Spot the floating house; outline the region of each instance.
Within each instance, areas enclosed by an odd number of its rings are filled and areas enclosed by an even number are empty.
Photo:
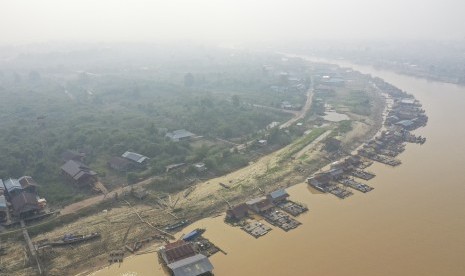
[[[248,206],[246,203],[242,203],[242,204],[237,205],[230,208],[226,211],[226,219],[229,220],[240,220],[245,217],[248,216]]]
[[[267,197],[271,202],[275,204],[279,202],[286,201],[289,196],[289,195],[284,189],[280,189],[275,191],[274,191],[267,195]]]
[[[268,198],[264,197],[259,197],[261,198],[257,198],[247,201],[246,203],[249,209],[250,209],[256,212],[257,213],[261,213],[266,211],[274,207],[270,200]]]
[[[181,240],[168,244],[160,248],[158,252],[165,265],[170,269],[172,275],[177,276],[190,276],[207,275],[211,275],[213,268],[213,266],[206,256],[202,254],[197,254],[192,243],[182,240]]]

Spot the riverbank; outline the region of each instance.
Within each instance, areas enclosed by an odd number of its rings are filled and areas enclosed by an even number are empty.
[[[67,248],[57,250],[49,254],[42,255],[41,260],[49,269],[49,275],[60,275],[64,271],[82,271],[82,269],[100,265],[106,262],[110,251],[123,246],[127,242],[141,240],[157,232],[140,221],[136,213],[143,219],[160,228],[185,218],[194,221],[224,212],[230,204],[235,204],[278,188],[288,187],[300,183],[311,174],[330,162],[321,142],[312,144],[326,131],[321,131],[310,140],[303,138],[284,148],[261,158],[252,164],[242,169],[227,175],[197,184],[189,193],[182,191],[171,195],[167,198],[158,198],[154,201],[138,201],[122,192],[118,199],[114,198],[107,201],[109,205],[103,211],[96,209],[91,215],[83,217],[74,222],[35,237],[35,241],[43,239],[53,239],[69,233],[76,233],[84,231],[102,233],[102,239],[97,243],[90,243],[79,246],[79,251],[74,251]],[[372,137],[381,126],[380,116],[384,106],[376,104],[373,117],[349,115],[356,123],[354,128],[346,134],[351,138],[344,141],[344,147],[351,148]],[[374,103],[381,103],[383,99],[378,93],[371,93],[370,96]],[[326,130],[333,131],[338,124],[334,123],[327,125]],[[299,153],[299,158],[291,158],[290,151]],[[127,199],[134,207],[130,208],[121,198]],[[299,145],[302,140],[312,146]],[[220,183],[226,184],[229,188],[225,188]],[[298,152],[295,144],[299,144]],[[222,247],[221,242],[216,243]],[[153,246],[160,244],[155,242]]]

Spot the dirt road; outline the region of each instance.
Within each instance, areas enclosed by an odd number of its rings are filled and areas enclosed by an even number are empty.
[[[113,199],[117,193],[119,195],[126,192],[129,192],[131,188],[135,188],[141,186],[146,185],[152,182],[156,177],[152,177],[132,185],[128,186],[121,187],[109,192],[105,195],[100,195],[89,198],[72,204],[66,206],[60,210],[60,214],[63,215],[73,213],[79,210],[90,206],[95,205],[105,200]]]
[[[286,128],[290,126],[299,120],[304,118],[306,114],[310,108],[312,103],[313,94],[313,88],[310,88],[307,92],[307,99],[305,104],[303,108],[297,113],[295,117],[282,124],[279,128],[281,129]]]

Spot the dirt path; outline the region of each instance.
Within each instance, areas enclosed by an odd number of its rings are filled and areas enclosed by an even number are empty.
[[[133,188],[149,184],[156,178],[152,177],[132,185],[118,188],[104,195],[100,195],[89,198],[66,206],[60,210],[60,214],[63,215],[74,213],[79,210],[90,206],[95,205],[105,200],[114,198],[116,194],[120,195],[124,192],[129,192]]]
[[[300,112],[298,111],[286,109],[278,108],[267,106],[260,105],[256,104],[254,104],[251,106],[261,108],[273,111],[288,113],[295,115],[293,116],[298,116]]]

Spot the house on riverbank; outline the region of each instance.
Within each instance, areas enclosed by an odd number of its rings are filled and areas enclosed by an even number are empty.
[[[213,266],[207,257],[204,255],[196,252],[192,243],[183,240],[179,240],[173,243],[169,243],[159,249],[158,253],[165,266],[171,271],[172,275],[177,276],[188,276],[211,275],[213,270]]]

